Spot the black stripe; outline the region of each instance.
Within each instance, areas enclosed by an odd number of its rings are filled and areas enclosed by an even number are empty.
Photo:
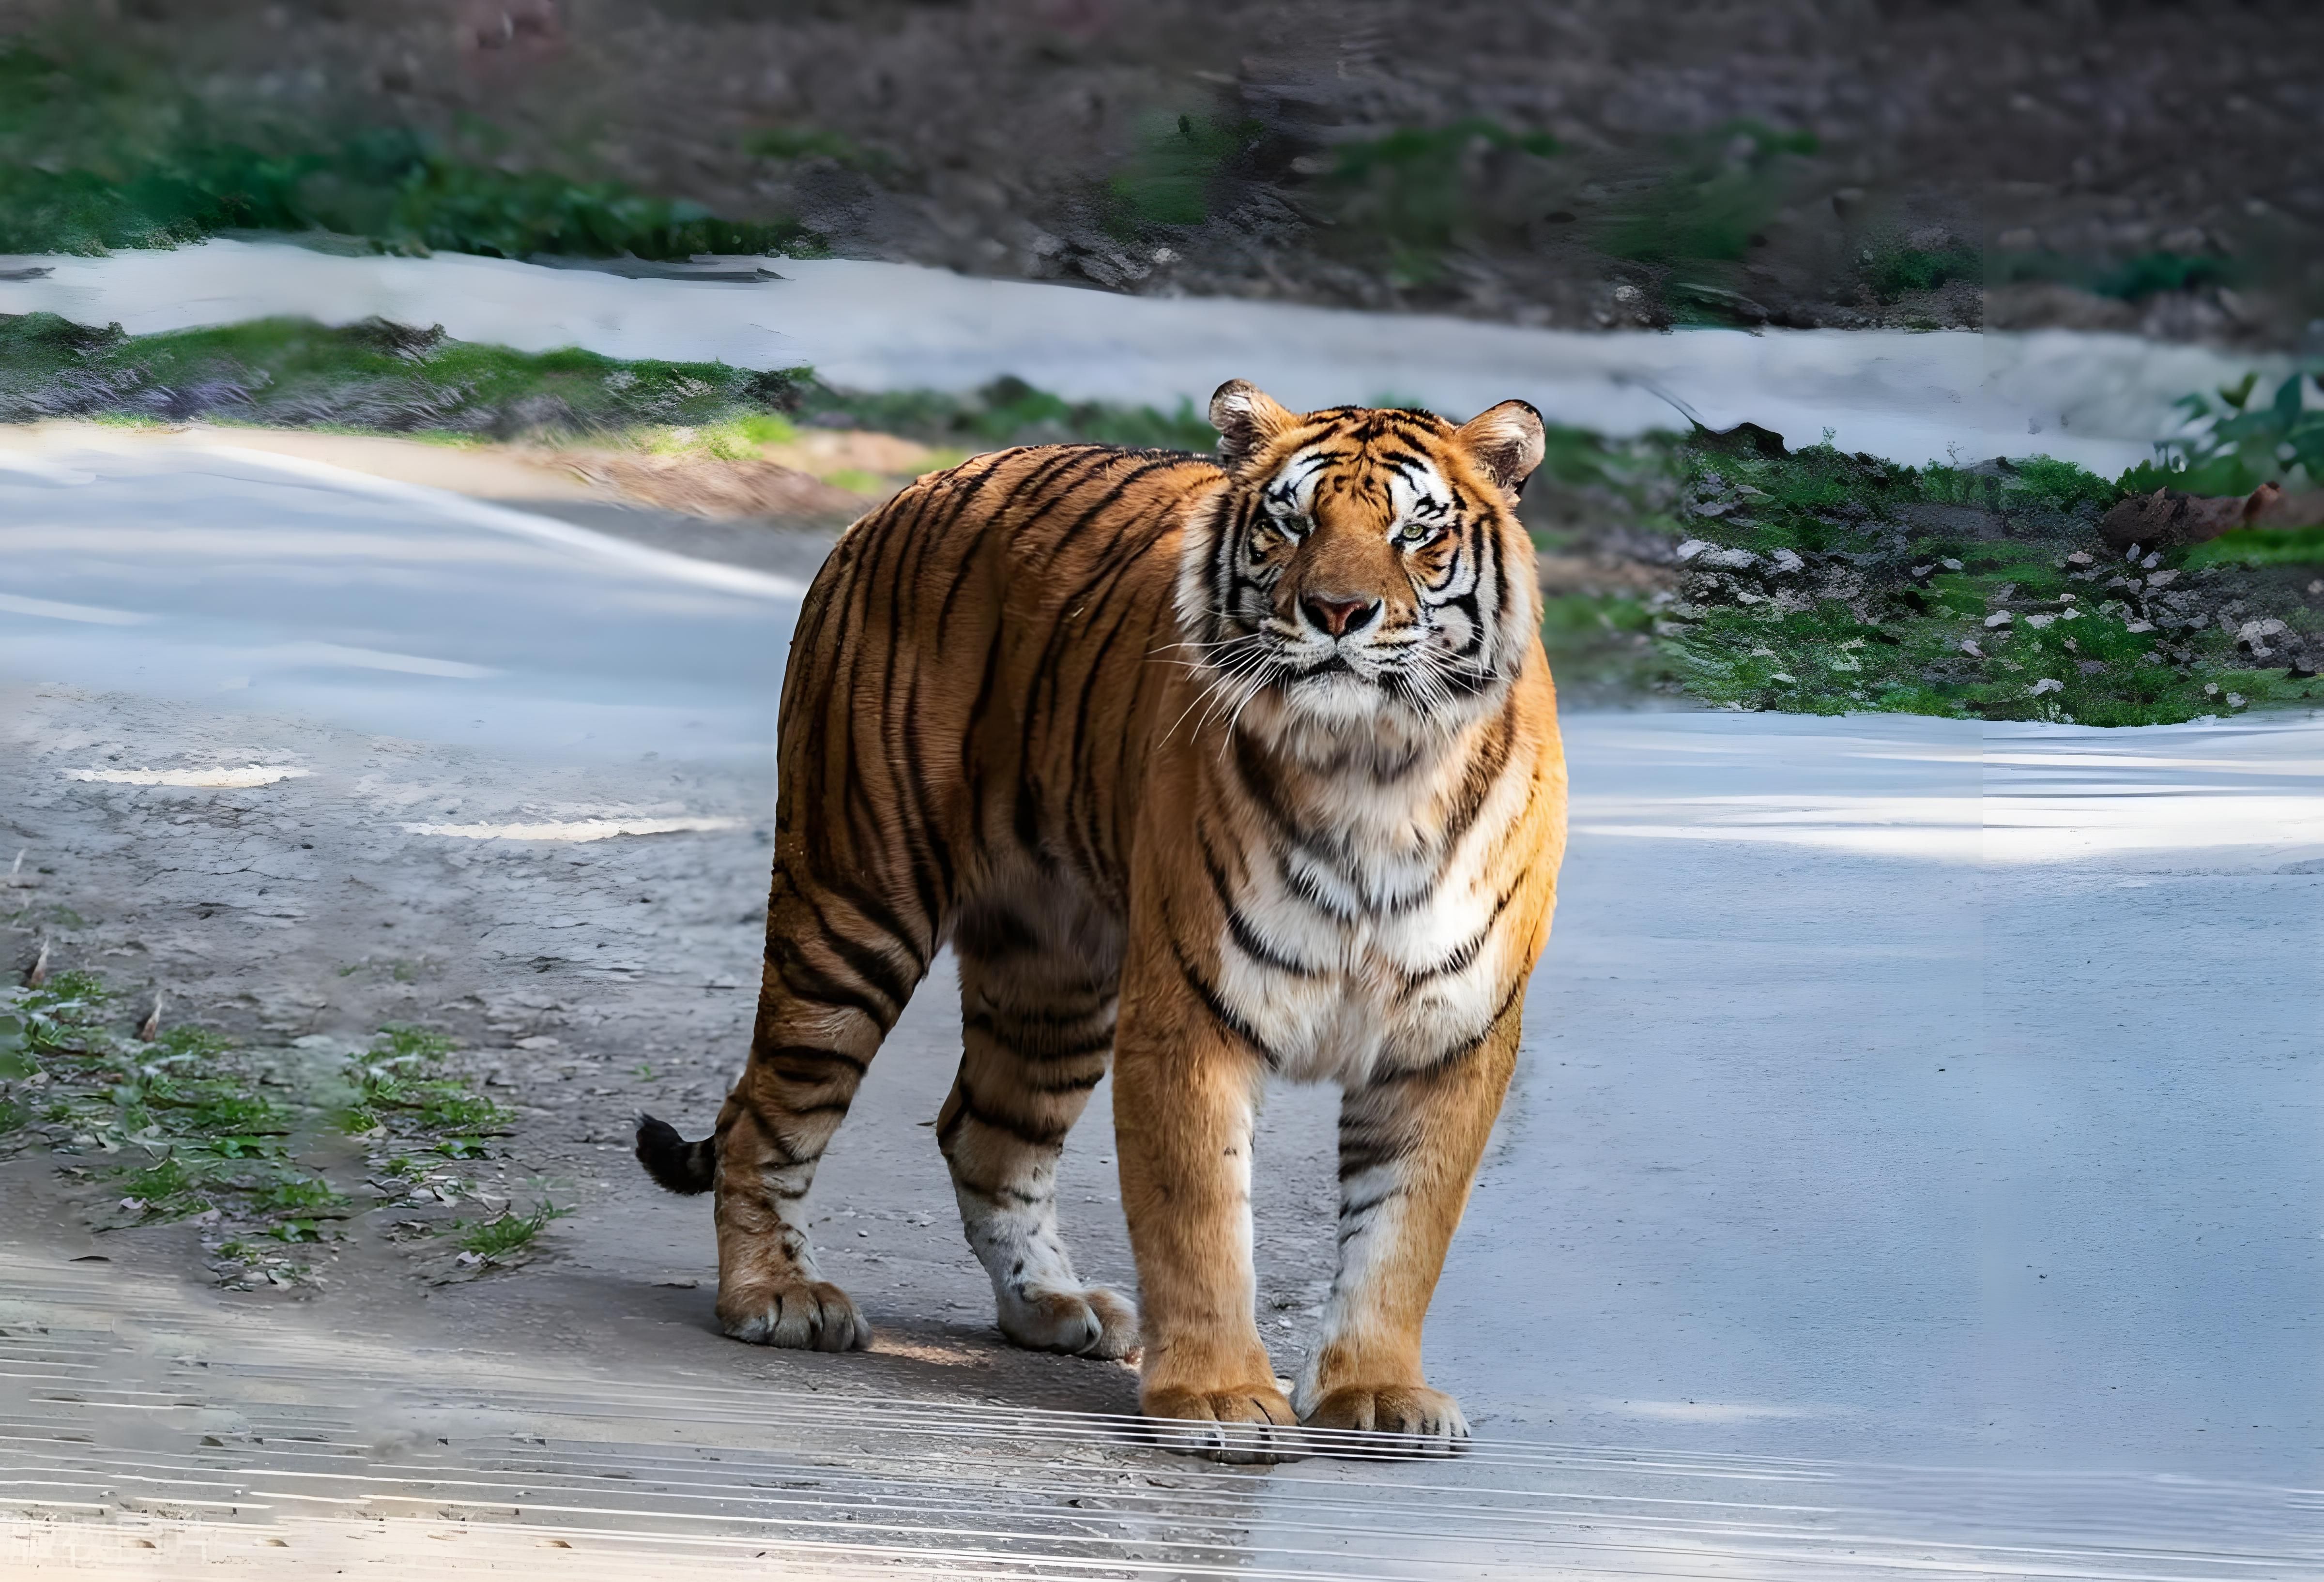
[[[1214,987],[1200,973],[1185,955],[1174,933],[1169,945],[1181,974],[1214,1022],[1252,1050],[1269,1069],[1279,1065],[1279,1060],[1257,1032],[1226,1005]],[[1166,913],[1166,931],[1169,923]]]
[[[961,1107],[955,1117],[972,1119],[990,1129],[1003,1132],[1031,1146],[1048,1148],[1060,1145],[1070,1129],[1069,1125],[1038,1127],[1031,1121],[1021,1122],[987,1111],[979,1105],[973,1091],[964,1081],[956,1081],[954,1092]]]
[[[1374,1089],[1394,1083],[1433,1081],[1465,1062],[1482,1049],[1502,1020],[1521,999],[1526,986],[1526,977],[1520,973],[1508,994],[1480,1031],[1425,1064],[1379,1074],[1372,1082]]]
[[[850,1054],[828,1047],[794,1044],[780,1044],[752,1049],[752,1060],[761,1062],[788,1061],[820,1063],[835,1063],[843,1067],[859,1078],[868,1070],[868,1062]]]

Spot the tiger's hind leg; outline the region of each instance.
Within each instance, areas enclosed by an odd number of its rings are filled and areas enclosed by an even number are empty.
[[[1138,1346],[1137,1309],[1122,1292],[1082,1282],[1058,1233],[1056,1176],[1064,1139],[1108,1069],[1112,1042],[1119,970],[1119,926],[1103,915],[1080,906],[1014,908],[987,904],[969,907],[955,930],[964,1008],[964,1055],[955,1082],[940,1112],[937,1136],[952,1174],[967,1239],[991,1278],[1002,1334],[1020,1347],[1107,1358],[1128,1357]]]
[[[738,1339],[779,1347],[838,1351],[868,1347],[872,1329],[845,1292],[822,1277],[810,1244],[805,1200],[824,1152],[847,1111],[868,1065],[927,969],[921,947],[897,933],[892,915],[866,897],[854,903],[818,884],[807,892],[778,864],[770,902],[766,962],[749,1062],[722,1108],[715,1135],[715,1215],[720,1271],[716,1313],[725,1332]]]

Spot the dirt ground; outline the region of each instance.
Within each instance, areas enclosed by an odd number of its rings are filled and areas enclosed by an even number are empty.
[[[443,1169],[466,1207],[549,1200],[576,1212],[552,1225],[530,1264],[464,1279],[447,1244],[410,1234],[464,1210],[388,1206],[347,1221],[348,1238],[319,1250],[315,1286],[219,1292],[205,1302],[311,1309],[310,1326],[393,1324],[420,1346],[584,1348],[604,1366],[709,1366],[770,1383],[900,1398],[998,1397],[1020,1405],[1134,1411],[1135,1374],[1123,1366],[1021,1353],[998,1337],[988,1283],[960,1235],[947,1177],[929,1128],[959,1054],[956,989],[943,960],[883,1051],[816,1186],[823,1263],[870,1313],[880,1338],[861,1366],[735,1345],[716,1335],[710,1205],[656,1190],[629,1155],[633,1118],[648,1109],[702,1136],[744,1053],[761,946],[773,763],[735,771],[645,761],[579,768],[50,685],[0,692],[0,841],[23,852],[18,888],[0,893],[0,957],[19,971],[46,940],[51,970],[90,969],[131,997],[166,989],[167,1016],[321,1062],[361,1047],[385,1023],[422,1024],[459,1040],[458,1063],[519,1118],[490,1157]],[[1290,1372],[1328,1283],[1335,1187],[1331,1096],[1288,1090],[1270,1105],[1260,1155],[1280,1187],[1259,1206],[1261,1307]],[[102,1231],[118,1191],[101,1159],[30,1149],[0,1164],[20,1233],[67,1255],[96,1254],[161,1281],[206,1283],[198,1227],[185,1223]],[[797,574],[817,559],[828,538],[570,498],[531,504],[666,548]],[[1093,1277],[1134,1286],[1112,1163],[1109,1090],[1102,1088],[1067,1149],[1061,1202],[1079,1264]],[[468,823],[604,806],[652,810],[731,827],[579,842],[457,840],[405,829],[451,807]],[[292,765],[309,773],[255,788],[106,784],[69,777],[89,766]]]
[[[411,124],[461,138],[504,165],[619,179],[738,218],[797,217],[840,253],[1133,291],[1255,295],[1583,327],[1688,319],[1781,324],[2111,327],[2282,346],[2324,334],[2324,23],[2303,0],[2195,6],[2154,0],[1882,5],[1867,0],[1581,0],[1557,5],[1301,0],[1259,5],[1074,0],[744,4],[740,0],[0,0],[0,29],[73,27],[175,78],[221,115],[304,124]]]

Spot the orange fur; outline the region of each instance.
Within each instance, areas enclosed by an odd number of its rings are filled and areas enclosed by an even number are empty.
[[[1523,987],[1546,938],[1563,839],[1565,779],[1526,540],[1512,504],[1542,446],[1538,418],[1510,402],[1459,428],[1425,414],[1341,409],[1296,417],[1243,384],[1214,399],[1222,458],[1070,446],[1000,452],[923,481],[848,530],[807,598],[783,692],[780,791],[765,971],[751,1056],[706,1147],[641,1129],[641,1155],[667,1185],[716,1189],[722,1322],[742,1338],[838,1349],[867,1342],[863,1318],[816,1270],[798,1201],[871,1058],[943,943],[960,957],[964,1054],[937,1126],[971,1242],[992,1275],[1002,1330],[1023,1345],[1117,1357],[1143,1344],[1142,1403],[1217,1453],[1269,1455],[1291,1422],[1399,1432],[1440,1449],[1467,1432],[1456,1405],[1425,1384],[1420,1326],[1516,1059]],[[1250,1200],[1253,1104],[1269,1073],[1343,1085],[1342,1275],[1293,1410],[1255,1327]],[[1111,1061],[1122,1186],[1144,1308],[1080,1280],[1055,1231],[1055,1166],[1062,1141]]]

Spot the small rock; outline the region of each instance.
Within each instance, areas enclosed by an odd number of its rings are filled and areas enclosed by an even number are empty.
[[[2246,706],[2246,700],[2241,694],[2230,691],[2226,695],[2226,701],[2231,709],[2241,709]]]
[[[537,1035],[515,1041],[514,1047],[524,1050],[551,1050],[560,1047],[560,1040],[553,1035]]]
[[[1984,624],[1987,629],[1996,629],[2010,626],[2014,621],[2011,612],[2005,611],[1993,612],[1985,618]]]
[[[1771,682],[1784,685],[1797,685],[1795,677],[1782,672],[1776,672],[1770,676]]]
[[[2065,556],[2067,564],[2080,567],[2088,567],[2095,564],[2093,556],[2085,551],[2075,551]]]
[[[2217,697],[2219,694],[2221,688],[2215,683],[2206,683],[2203,691],[2207,697]]]
[[[2142,633],[2155,630],[2153,623],[2143,620],[2126,622],[2126,630],[2135,633]]]
[[[2025,619],[2025,623],[2028,627],[2037,630],[2046,629],[2059,618],[2053,613],[2028,613]],[[1994,624],[1989,618],[1988,624]]]
[[[462,1251],[454,1261],[463,1267],[472,1266],[484,1261],[481,1255],[472,1251]]]
[[[1960,651],[1970,657],[1982,659],[1987,657],[1974,639],[1964,639],[1960,646]]]
[[[696,1277],[673,1277],[655,1282],[658,1286],[678,1289],[697,1289],[701,1282]]]
[[[1775,573],[1784,574],[1797,572],[1804,568],[1805,563],[1800,556],[1789,548],[1779,548],[1774,551],[1771,556]]]
[[[2177,579],[2182,574],[2177,569],[2164,569],[2153,572],[2145,580],[2146,585],[2150,590],[2165,586]]]
[[[2061,681],[2052,678],[2043,678],[2035,682],[2030,690],[2030,695],[2037,697],[2052,692],[2062,691],[2065,685]]]
[[[2104,673],[2107,667],[2103,661],[2083,660],[2079,663],[2078,667],[2080,673],[2085,676],[2097,676]]]
[[[1949,571],[1959,572],[1963,569],[1963,563],[1958,558],[1946,557],[1937,563]]]

